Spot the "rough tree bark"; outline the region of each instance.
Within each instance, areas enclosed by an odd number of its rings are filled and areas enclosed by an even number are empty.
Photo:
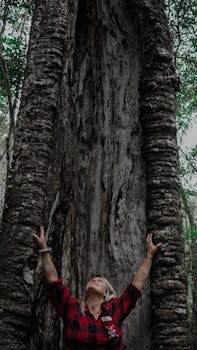
[[[129,349],[137,350],[154,349],[188,349],[187,332],[186,292],[178,190],[176,131],[174,118],[176,79],[171,62],[170,37],[165,17],[163,1],[73,0],[36,1],[32,25],[25,78],[16,131],[12,166],[8,178],[1,234],[0,262],[1,319],[0,341],[1,349],[9,350],[38,349],[61,349],[64,343],[62,326],[46,297],[44,284],[40,274],[40,265],[32,249],[32,232],[43,223],[54,252],[54,260],[59,273],[75,295],[81,296],[86,282],[91,274],[101,273],[110,279],[119,294],[132,278],[144,256],[148,214],[148,228],[153,231],[155,241],[163,241],[162,251],[155,260],[152,273],[151,295],[153,314],[150,309],[150,290],[148,282],[138,306],[129,318],[125,328],[125,343]]]

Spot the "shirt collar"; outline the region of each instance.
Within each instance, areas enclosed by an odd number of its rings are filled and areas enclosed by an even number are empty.
[[[102,312],[107,310],[106,305],[108,303],[104,302],[101,304],[101,310],[102,308],[101,314]],[[90,313],[91,313],[87,304],[85,304],[84,311]]]

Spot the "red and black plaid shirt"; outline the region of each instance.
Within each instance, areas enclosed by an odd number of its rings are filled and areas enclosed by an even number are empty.
[[[98,319],[96,320],[93,315],[89,312],[87,304],[85,307],[85,312],[81,313],[81,304],[79,299],[76,299],[71,296],[67,287],[62,284],[62,279],[58,278],[57,280],[47,285],[47,289],[50,299],[55,307],[58,314],[62,317],[65,328],[65,343],[66,345],[65,350],[91,350],[95,349],[104,350],[110,349],[117,350],[123,350],[122,340],[122,331],[121,327],[123,322],[130,312],[135,306],[137,300],[141,295],[141,293],[131,282],[120,297],[113,298],[109,302],[101,304],[102,311]]]

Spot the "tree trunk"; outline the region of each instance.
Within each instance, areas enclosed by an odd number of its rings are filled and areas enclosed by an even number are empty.
[[[93,274],[102,273],[111,281],[118,293],[121,293],[139,267],[145,253],[145,240],[147,232],[146,214],[148,219],[148,228],[152,230],[155,242],[163,241],[162,251],[155,260],[152,272],[151,295],[153,314],[150,309],[150,290],[148,281],[138,305],[129,317],[125,326],[125,343],[128,349],[138,350],[153,349],[188,349],[185,274],[178,191],[176,131],[174,117],[176,79],[172,65],[169,45],[170,39],[164,11],[164,1],[132,1],[50,0],[46,3],[42,0],[36,2],[32,25],[25,78],[16,131],[12,167],[8,178],[2,227],[0,256],[1,266],[0,288],[2,304],[0,340],[1,348],[6,350],[41,349],[62,349],[64,342],[62,325],[47,299],[44,285],[36,255],[32,251],[32,232],[44,222],[46,234],[53,249],[54,261],[59,273],[74,295],[81,296],[88,278]]]

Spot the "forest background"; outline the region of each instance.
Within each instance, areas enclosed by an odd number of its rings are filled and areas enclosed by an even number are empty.
[[[166,11],[173,40],[173,59],[177,74],[180,79],[180,90],[177,96],[177,110],[176,115],[178,133],[179,157],[180,164],[179,169],[181,188],[182,212],[185,243],[185,252],[186,268],[188,279],[188,304],[191,342],[193,350],[197,348],[197,249],[196,245],[197,241],[197,229],[196,225],[197,215],[197,197],[196,182],[197,160],[197,145],[194,144],[190,147],[186,147],[184,143],[185,137],[192,128],[196,128],[196,96],[195,92],[196,82],[196,44],[195,35],[196,1],[190,0],[166,0]],[[31,1],[19,0],[15,1],[3,0],[0,6],[0,18],[1,22],[0,37],[1,37],[0,44],[0,217],[2,213],[4,202],[4,194],[6,182],[6,176],[11,164],[13,143],[18,109],[20,101],[20,97],[24,74],[31,21],[33,9],[33,5]]]

